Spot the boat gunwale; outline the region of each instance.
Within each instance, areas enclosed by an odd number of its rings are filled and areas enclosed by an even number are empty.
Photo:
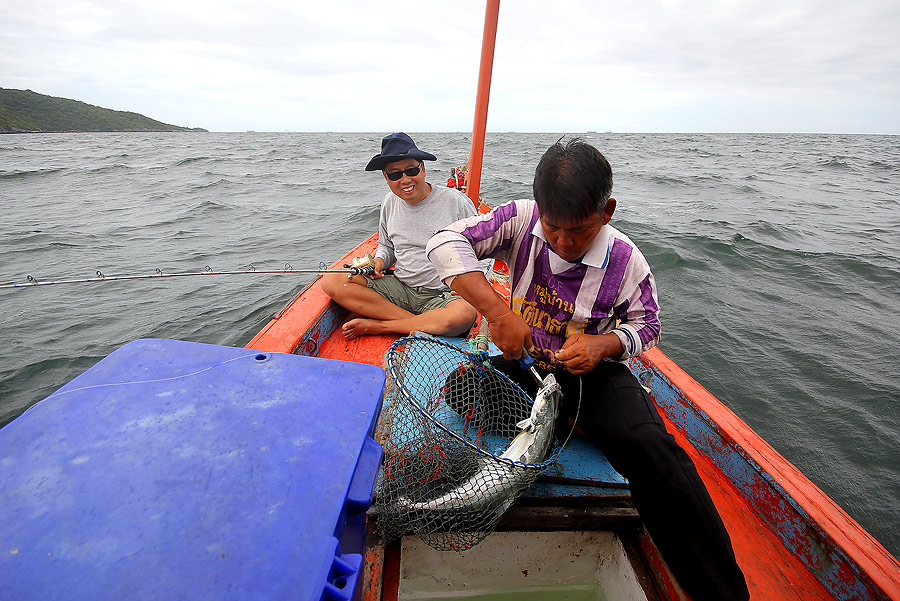
[[[790,553],[798,558],[835,597],[841,599],[855,599],[866,592],[873,598],[900,599],[900,563],[876,539],[810,480],[722,402],[682,369],[658,348],[652,348],[635,359],[642,365],[654,372],[694,416],[694,420],[678,419],[677,412],[666,411],[665,418],[677,428],[697,451],[715,465],[779,539]],[[717,436],[731,457],[742,461],[758,478],[755,483],[740,481],[710,445],[706,445],[697,426],[699,422]],[[787,536],[787,523],[799,524],[805,527],[792,529],[811,531],[818,540],[808,540],[808,548],[797,548],[798,541]],[[795,515],[777,514],[773,505],[763,503],[765,488],[788,505]],[[828,561],[816,562],[824,551],[834,565],[832,569],[827,569]],[[855,577],[863,588],[851,586],[851,577]],[[661,410],[660,395],[656,394],[654,400]]]

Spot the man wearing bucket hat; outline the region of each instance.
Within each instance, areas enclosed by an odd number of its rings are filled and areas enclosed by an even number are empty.
[[[437,160],[434,155],[420,150],[407,134],[400,132],[383,137],[381,151],[368,162],[366,171],[380,170],[390,190],[386,195],[381,206],[378,244],[374,259],[375,272],[369,277],[358,275],[351,278],[338,274],[323,276],[322,289],[337,303],[355,315],[342,326],[343,335],[349,339],[368,334],[391,333],[408,334],[414,330],[436,335],[457,335],[469,330],[477,316],[474,308],[444,284],[425,255],[425,246],[432,235],[449,224],[463,218],[476,215],[474,204],[459,191],[432,185],[425,181],[426,172],[423,160]],[[394,276],[385,276],[383,269],[394,266]]]

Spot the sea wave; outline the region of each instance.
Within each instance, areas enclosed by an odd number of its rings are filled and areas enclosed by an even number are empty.
[[[204,156],[191,156],[176,160],[173,164],[173,166],[177,167],[193,165],[195,163],[205,163],[210,161],[210,157]]]
[[[15,169],[8,171],[0,170],[0,180],[10,181],[11,180],[18,180],[28,178],[38,178],[50,175],[64,173],[67,168],[60,167],[56,168],[45,168],[27,169],[21,170]]]

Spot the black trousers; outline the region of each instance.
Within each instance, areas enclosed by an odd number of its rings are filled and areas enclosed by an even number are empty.
[[[561,369],[555,374],[564,394],[560,417],[563,424],[578,413],[577,423],[591,442],[601,449],[615,469],[629,480],[633,501],[651,537],[675,576],[693,601],[748,600],[750,595],[743,574],[736,562],[729,535],[691,459],[666,430],[654,403],[626,365],[602,360],[590,373],[579,377]],[[531,395],[535,394],[537,385],[518,364],[496,356],[492,362]],[[568,433],[568,427],[560,427],[557,432],[562,436]]]

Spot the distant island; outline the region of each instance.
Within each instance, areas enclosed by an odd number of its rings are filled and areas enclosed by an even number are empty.
[[[208,130],[200,128],[189,128],[164,123],[133,112],[112,110],[69,99],[44,95],[28,90],[0,88],[0,133],[65,132],[149,132],[189,131],[204,132]]]

